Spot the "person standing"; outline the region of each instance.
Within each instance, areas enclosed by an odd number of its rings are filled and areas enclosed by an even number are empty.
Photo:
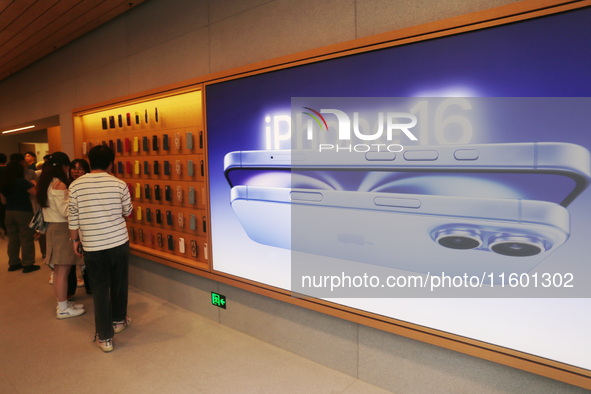
[[[8,241],[8,246],[7,251],[9,259],[9,266],[8,271],[15,271],[21,269],[25,273],[29,273],[40,269],[39,265],[35,265],[35,250],[34,237],[35,231],[28,226],[33,216],[33,208],[31,202],[31,197],[34,197],[36,193],[35,185],[24,178],[25,169],[23,165],[16,161],[11,161],[5,168],[2,179],[0,181],[0,197],[5,205],[5,224],[7,229]]]
[[[74,295],[77,287],[85,287],[86,294],[92,294],[87,272],[84,266],[81,267],[82,272],[81,274],[82,278],[77,278],[76,267],[75,265],[70,272],[68,279],[68,295],[69,297]],[[73,181],[90,172],[90,167],[88,163],[85,159],[74,159],[70,164],[69,175],[70,173],[70,180]]]
[[[5,238],[7,236],[5,222],[5,205],[1,200],[0,202],[0,236],[1,238]],[[7,156],[4,153],[0,153],[0,180],[1,180],[5,169],[7,160]]]
[[[124,218],[130,215],[133,207],[129,190],[125,182],[109,174],[114,163],[115,155],[112,149],[104,145],[97,145],[88,152],[91,172],[72,182],[69,187],[70,192],[68,221],[72,246],[77,254],[83,256],[92,290],[95,318],[95,340],[99,348],[105,352],[113,351],[113,335],[122,331],[132,323],[127,314],[128,288],[129,236]]]
[[[44,219],[47,224],[47,251],[46,264],[53,268],[54,288],[57,300],[56,315],[57,319],[64,319],[79,316],[85,313],[84,307],[68,301],[67,292],[68,284],[67,277],[72,268],[83,263],[82,258],[75,253],[70,246],[67,215],[68,209],[68,189],[69,181],[68,176],[70,161],[68,156],[62,152],[55,152],[47,158],[38,181],[36,199],[43,212]]]
[[[25,153],[24,158],[27,168],[33,171],[37,170],[36,166],[37,162],[37,158],[35,153],[31,151],[29,151]]]

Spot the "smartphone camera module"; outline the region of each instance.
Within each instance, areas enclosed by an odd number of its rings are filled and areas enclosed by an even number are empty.
[[[483,244],[480,236],[476,231],[463,229],[455,229],[444,229],[436,231],[433,235],[434,240],[441,245],[448,248],[461,250],[474,249],[479,247]]]
[[[543,241],[542,241],[536,237],[528,236],[500,236],[491,240],[488,247],[494,252],[503,255],[517,257],[522,257],[533,256],[545,251],[546,249]]]

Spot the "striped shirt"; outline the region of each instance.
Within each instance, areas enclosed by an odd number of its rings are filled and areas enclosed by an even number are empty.
[[[85,251],[97,251],[109,249],[122,245],[129,240],[124,217],[130,216],[133,208],[129,191],[127,184],[121,180],[105,172],[86,174],[74,181],[69,188],[68,221],[70,230],[79,230],[80,238]]]

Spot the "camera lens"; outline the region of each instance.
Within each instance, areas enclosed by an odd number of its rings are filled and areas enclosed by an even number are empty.
[[[482,243],[480,238],[476,231],[452,229],[447,229],[436,232],[434,237],[436,241],[441,245],[448,248],[462,250],[473,249],[479,247]]]
[[[545,251],[544,243],[536,237],[520,236],[510,236],[506,237],[498,237],[492,240],[489,245],[490,249],[494,252],[503,255],[517,257],[522,257],[533,256]]]

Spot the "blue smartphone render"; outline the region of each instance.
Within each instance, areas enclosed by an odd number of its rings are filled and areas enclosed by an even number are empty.
[[[431,146],[413,146],[397,152],[237,151],[225,155],[225,174],[231,188],[231,205],[248,236],[257,243],[318,255],[416,272],[481,275],[487,272],[528,272],[566,241],[570,233],[570,216],[566,208],[588,185],[591,178],[591,155],[586,148],[573,144],[552,142]]]
[[[443,272],[451,275],[528,272],[568,239],[570,223],[569,214],[566,208],[551,202],[504,199],[471,198],[387,193],[363,193],[342,191],[236,186],[231,190],[231,205],[249,238],[261,244],[329,257],[394,268],[414,272],[437,274]]]
[[[321,181],[329,184],[329,188],[337,188],[335,184],[341,185],[343,177],[349,178],[370,172],[387,172],[398,177],[414,178],[428,174],[431,178],[421,181],[422,185],[435,184],[435,178],[455,176],[471,175],[472,179],[485,178],[497,183],[513,183],[522,188],[530,188],[540,190],[535,193],[528,191],[523,198],[551,201],[567,206],[587,187],[591,178],[591,155],[587,149],[576,144],[547,142],[549,143],[517,143],[427,146],[408,146],[401,152],[323,152],[304,150],[237,151],[226,154],[224,161],[225,174],[230,186],[249,183],[249,177],[256,170],[265,170],[302,175],[322,175],[321,171],[330,171]],[[431,191],[410,188],[409,192],[419,194],[447,194],[438,188]],[[341,172],[341,180],[330,180],[337,172]],[[480,197],[493,197],[484,191]],[[392,192],[406,192],[399,189],[391,188]],[[277,184],[269,184],[274,179],[266,183],[270,186],[281,186]],[[363,190],[350,187],[344,190]],[[509,193],[508,198],[518,197]],[[547,198],[546,193],[555,193]],[[312,187],[302,183],[302,187]],[[287,187],[291,185],[280,184]]]

